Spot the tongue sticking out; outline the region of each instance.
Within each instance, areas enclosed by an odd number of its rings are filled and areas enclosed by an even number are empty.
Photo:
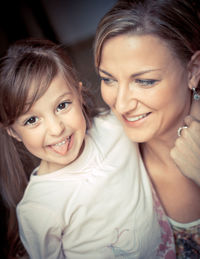
[[[57,145],[52,145],[51,148],[57,153],[61,155],[65,155],[68,149],[68,145],[70,141],[71,140],[66,140],[65,143],[64,143]]]

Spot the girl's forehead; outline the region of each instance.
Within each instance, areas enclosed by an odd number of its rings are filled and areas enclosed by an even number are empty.
[[[59,73],[52,78],[45,76],[42,78],[34,78],[30,84],[29,89],[27,95],[26,103],[25,107],[24,112],[26,112],[31,109],[31,108],[34,104],[42,99],[46,99],[50,101],[51,100],[57,97],[61,96],[67,92],[69,94],[75,98],[79,98],[78,95],[77,86],[74,85],[76,84],[75,80],[71,80],[67,78],[66,77],[63,73]]]

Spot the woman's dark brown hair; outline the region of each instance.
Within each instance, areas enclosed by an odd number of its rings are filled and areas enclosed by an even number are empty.
[[[143,35],[151,34],[160,38],[167,44],[176,57],[182,61],[186,65],[190,60],[195,51],[200,50],[200,1],[198,0],[119,0],[113,8],[108,12],[104,16],[99,23],[96,33],[94,48],[95,65],[98,71],[101,61],[102,48],[105,42],[111,38],[124,34]]]
[[[22,143],[18,142],[8,134],[8,130],[19,116],[28,110],[34,102],[43,95],[55,77],[58,73],[62,75],[68,86],[76,94],[80,101],[87,124],[88,129],[93,118],[98,112],[94,105],[92,96],[84,86],[80,89],[79,80],[67,54],[64,47],[59,46],[48,40],[30,39],[18,41],[9,48],[5,56],[1,59],[0,68],[0,159],[0,190],[2,199],[7,210],[7,239],[9,246],[9,253],[8,258],[15,258],[24,254],[25,252],[19,238],[16,215],[16,206],[22,197],[28,181],[30,172],[39,161],[34,158],[27,152]],[[30,97],[30,87],[31,89],[31,100]],[[30,86],[34,84],[34,88]]]

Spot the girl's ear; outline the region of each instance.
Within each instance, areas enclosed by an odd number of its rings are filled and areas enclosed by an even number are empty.
[[[79,96],[81,103],[82,105],[83,103],[83,96],[82,95],[83,85],[82,81],[79,81]]]
[[[6,130],[8,134],[9,135],[17,140],[17,141],[21,142],[22,141],[20,137],[18,135],[13,129],[9,127],[9,128],[6,129]]]
[[[81,81],[79,81],[79,90],[81,93],[83,85]]]
[[[198,51],[196,51],[193,55],[189,63],[188,64],[188,72],[189,70],[188,77],[188,85],[190,89],[195,88],[197,87],[200,80],[200,50]]]

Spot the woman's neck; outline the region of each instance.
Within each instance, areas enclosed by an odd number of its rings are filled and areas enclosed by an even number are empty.
[[[156,162],[168,168],[171,166],[175,167],[175,165],[173,161],[170,156],[170,150],[174,147],[176,139],[178,138],[177,133],[178,128],[184,125],[184,118],[189,114],[191,106],[191,102],[188,102],[184,111],[181,113],[179,118],[172,124],[170,128],[169,128],[164,132],[160,135],[152,138],[152,139],[147,142],[143,143],[140,144],[140,150],[145,164],[148,162]]]
[[[145,165],[149,164],[149,160],[150,161],[152,162],[150,164],[154,163],[161,164],[164,166],[166,166],[170,163],[172,163],[172,161],[170,157],[170,151],[173,145],[168,142],[160,140],[152,140],[152,141],[145,143],[141,143],[140,145],[140,149],[143,160]]]

